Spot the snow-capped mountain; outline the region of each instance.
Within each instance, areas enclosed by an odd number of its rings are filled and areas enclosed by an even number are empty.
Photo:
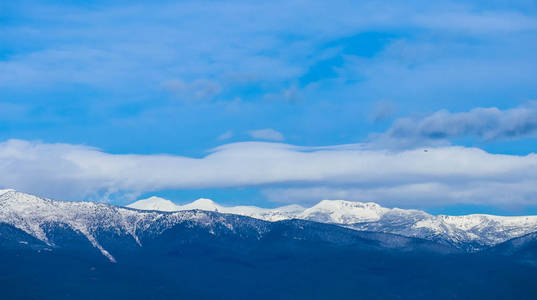
[[[236,224],[233,219],[221,214],[216,214],[198,210],[181,211],[170,213],[165,213],[153,211],[144,211],[91,202],[66,202],[47,199],[11,190],[1,190],[0,195],[0,222],[14,227],[43,242],[47,245],[54,247],[55,243],[53,236],[49,230],[58,226],[63,227],[83,236],[96,248],[111,261],[115,261],[114,256],[101,244],[99,236],[112,235],[119,239],[130,239],[141,247],[143,243],[141,236],[155,236],[178,224],[187,223],[213,232],[215,227],[226,228],[230,231],[235,231]],[[241,227],[247,227],[256,234],[262,234],[265,229],[264,222],[255,222],[256,219],[241,219]]]
[[[443,252],[451,250],[440,245],[426,241],[384,233],[373,233],[354,230],[335,225],[313,222],[305,220],[289,220],[274,222],[259,219],[281,219],[284,214],[295,213],[296,207],[286,207],[280,211],[276,211],[247,207],[236,207],[230,210],[206,199],[202,199],[183,207],[185,210],[166,212],[128,208],[92,202],[69,202],[47,199],[11,190],[1,190],[0,195],[0,251],[4,241],[23,247],[36,247],[41,250],[65,249],[70,247],[78,251],[89,248],[96,249],[111,262],[117,262],[117,252],[123,255],[127,252],[147,251],[169,247],[171,251],[176,251],[191,243],[206,243],[213,247],[228,247],[236,251],[241,248],[258,248],[265,240],[292,241],[308,241],[338,245],[350,244],[354,247],[367,248],[410,250],[417,248]],[[144,202],[150,208],[155,208],[154,203],[171,204],[159,199],[150,199]],[[237,214],[255,214],[258,219]],[[221,212],[216,210],[237,212],[234,214]]]
[[[276,221],[290,219],[300,219],[335,224],[358,230],[390,233],[438,241],[453,245],[471,251],[480,250],[529,233],[537,231],[537,216],[524,216],[510,217],[479,214],[459,216],[453,216],[441,215],[435,216],[419,210],[392,208],[386,208],[371,202],[367,203],[338,200],[324,200],[309,208],[293,205],[271,209],[267,209],[251,206],[242,206],[228,207],[219,205],[208,199],[200,199],[185,205],[177,205],[166,199],[155,197],[131,203],[128,207],[144,210],[179,211],[195,209],[243,215],[268,221]]]
[[[534,217],[507,218],[492,216],[435,217],[421,211],[384,208],[376,204],[339,201],[324,201],[308,209],[294,206],[270,210],[253,207],[224,207],[205,198],[177,208],[175,204],[164,199],[150,198],[135,205],[145,210],[88,202],[67,202],[41,198],[11,190],[1,190],[0,196],[0,276],[4,284],[3,295],[11,299],[53,299],[66,298],[93,299],[94,291],[103,291],[109,294],[98,299],[231,299],[268,299],[281,298],[281,291],[292,289],[288,299],[323,299],[340,298],[338,292],[345,296],[390,299],[408,298],[425,299],[439,299],[435,293],[423,294],[423,284],[451,290],[453,280],[467,292],[463,299],[473,299],[486,293],[491,299],[503,292],[506,300],[521,290],[522,296],[516,299],[533,299],[534,283],[525,279],[526,285],[512,288],[519,277],[532,278],[536,263],[535,252],[536,239],[534,234],[511,240],[474,255],[467,254],[459,248],[472,250],[473,241],[485,241],[490,236],[491,243],[535,229]],[[483,278],[496,279],[491,292],[489,286],[482,286]],[[430,240],[394,234],[388,232],[426,237]],[[319,282],[320,289],[312,289],[311,282]],[[290,220],[268,221],[275,218],[286,218]],[[256,219],[238,214],[256,215]]]
[[[238,206],[230,207],[220,205],[209,199],[201,198],[185,205],[177,205],[169,200],[154,196],[147,199],[139,200],[131,204],[127,205],[127,207],[143,210],[151,210],[171,212],[173,211],[200,210],[242,215],[268,221],[278,221],[296,218],[297,215],[303,212],[305,208],[298,205],[293,205],[285,206],[273,209],[269,209],[252,206]]]
[[[411,237],[417,237],[441,242],[451,244],[469,251],[476,251],[487,248],[511,239],[516,238],[537,231],[537,216],[521,216],[511,217],[479,214],[458,216],[439,215],[435,216],[419,211],[410,211],[397,209],[393,209],[383,214],[379,220],[372,222],[366,222],[351,224],[347,226],[359,230],[363,230],[393,233]]]
[[[177,208],[180,207],[171,201],[163,198],[153,196],[146,199],[139,200],[126,206],[128,207],[143,210],[149,210],[164,211],[169,212],[182,210]]]
[[[248,206],[229,207],[220,205],[208,199],[200,199],[185,205],[177,205],[166,199],[154,197],[136,202],[127,207],[123,207],[91,202],[66,202],[47,199],[11,190],[0,190],[0,223],[12,226],[51,247],[61,244],[61,238],[54,231],[62,228],[82,237],[111,261],[116,261],[114,254],[107,245],[106,240],[124,240],[137,247],[143,247],[146,240],[154,238],[179,225],[197,229],[212,235],[228,235],[244,238],[262,239],[273,230],[279,227],[271,225],[290,220],[300,220],[331,224],[340,228],[344,227],[356,232],[389,234],[422,239],[470,251],[480,250],[537,231],[537,216],[509,217],[486,215],[448,216],[442,215],[436,216],[417,210],[409,210],[394,208],[386,208],[374,203],[364,203],[339,200],[324,200],[312,207],[306,208],[294,205],[271,209]],[[392,236],[387,243],[385,237],[381,238],[384,245],[403,245],[407,243]],[[336,238],[326,236],[322,238],[335,242]],[[304,223],[306,227],[312,228],[310,223]],[[298,231],[295,231],[295,238],[299,238]],[[349,235],[338,232],[337,236]],[[379,239],[370,235],[368,239]]]

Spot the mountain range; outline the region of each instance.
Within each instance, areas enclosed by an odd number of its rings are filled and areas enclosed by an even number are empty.
[[[180,207],[159,197],[140,200],[126,207],[90,202],[69,202],[47,199],[11,190],[1,190],[0,195],[0,281],[2,299],[482,299],[535,299],[537,291],[534,278],[537,273],[537,237],[534,217],[503,217],[486,215],[452,216],[434,216],[421,211],[384,208],[376,204],[341,201],[323,201],[310,208],[291,206],[274,209],[251,207],[224,207],[204,198]]]
[[[369,231],[389,233],[410,237],[415,237],[452,245],[467,251],[479,251],[514,238],[522,236],[537,231],[537,216],[500,216],[481,214],[477,214],[458,216],[441,215],[435,216],[419,210],[392,208],[386,208],[374,203],[353,202],[341,200],[324,200],[309,208],[305,208],[298,205],[290,205],[272,209],[268,209],[251,206],[243,206],[227,207],[218,204],[209,199],[200,199],[185,205],[177,205],[169,200],[157,197],[153,197],[133,202],[128,207],[143,210],[168,211],[183,211],[195,209],[247,216],[268,221],[276,221],[298,219],[333,224],[362,231]]]

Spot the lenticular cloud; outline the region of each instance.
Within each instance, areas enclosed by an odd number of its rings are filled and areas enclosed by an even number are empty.
[[[277,143],[252,142],[227,144],[212,150],[209,154],[201,158],[167,155],[110,154],[91,147],[67,144],[51,144],[18,140],[10,140],[0,144],[0,186],[66,199],[77,200],[96,195],[114,193],[131,193],[170,189],[241,187],[281,188],[296,189],[304,193],[316,186],[321,186],[328,190],[346,189],[360,191],[365,200],[374,201],[385,198],[390,195],[399,196],[400,201],[434,199],[439,202],[450,202],[481,201],[485,203],[520,202],[526,203],[537,196],[537,191],[532,187],[537,186],[537,156],[533,154],[524,156],[491,154],[476,148],[454,147],[443,147],[395,151],[367,149],[361,145],[349,145],[326,147],[302,147]]]

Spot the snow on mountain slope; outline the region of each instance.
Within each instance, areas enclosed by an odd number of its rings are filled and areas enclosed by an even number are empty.
[[[201,198],[185,205],[177,205],[170,201],[159,197],[151,197],[151,198],[139,200],[126,206],[129,207],[144,210],[173,211],[193,210],[195,209],[242,215],[256,218],[268,221],[276,221],[290,219],[302,219],[324,223],[343,224],[348,225],[363,222],[370,222],[379,221],[386,214],[397,212],[402,215],[417,213],[425,214],[424,212],[413,210],[392,209],[386,208],[371,202],[367,203],[346,201],[342,200],[323,200],[314,206],[307,209],[298,205],[291,205],[270,209],[253,206],[222,206],[209,199]]]
[[[314,206],[305,210],[296,216],[297,218],[327,223],[348,224],[377,221],[381,219],[384,214],[391,210],[383,207],[375,203],[371,203],[352,202],[340,200],[323,200]]]
[[[143,210],[148,210],[167,211],[165,212],[172,211],[178,211],[178,206],[171,201],[160,197],[153,196],[146,199],[139,200],[127,206],[128,207]]]
[[[167,211],[177,211],[195,209],[214,211],[242,215],[269,221],[276,221],[290,219],[300,219],[341,225],[353,229],[397,234],[405,236],[440,241],[463,248],[469,251],[475,251],[533,232],[537,231],[537,216],[508,217],[489,215],[448,216],[444,215],[435,216],[419,210],[392,208],[386,208],[371,202],[367,203],[338,200],[324,200],[309,208],[294,205],[271,209],[267,209],[251,206],[244,206],[228,207],[222,206],[208,199],[200,199],[182,206],[173,204],[175,207],[170,206],[171,201],[154,197],[159,202],[150,208],[142,204],[149,199],[137,201],[128,207],[143,209],[151,209]]]
[[[389,209],[373,207],[375,209],[363,211],[355,208],[355,213],[362,215],[340,215],[339,210],[321,210],[312,215],[301,214],[297,218],[320,221],[326,220],[341,224],[354,229],[399,234],[404,236],[421,238],[445,242],[470,251],[477,251],[526,234],[537,231],[537,216],[529,216],[511,217],[488,215],[475,215],[453,216],[442,215],[434,216],[418,210]]]
[[[142,246],[138,234],[145,233],[159,234],[177,224],[187,221],[209,229],[217,224],[222,225],[232,231],[234,225],[221,215],[210,214],[202,211],[185,211],[169,213],[164,213],[152,211],[144,211],[91,202],[68,202],[52,200],[10,190],[0,194],[0,223],[5,223],[21,230],[53,247],[55,246],[44,228],[51,224],[63,224],[74,231],[86,237],[89,242],[111,261],[115,262],[113,255],[100,244],[98,237],[99,232],[106,231],[119,237],[124,236],[129,236]]]
[[[218,225],[231,232],[235,232],[236,221],[231,221],[227,214],[241,215],[272,222],[281,220],[298,219],[334,224],[361,231],[368,231],[397,234],[404,236],[420,238],[457,246],[468,251],[480,250],[517,237],[537,231],[537,216],[509,217],[486,215],[448,216],[443,215],[435,216],[422,211],[393,208],[386,208],[374,203],[364,203],[339,200],[325,200],[310,208],[293,205],[270,209],[248,206],[225,207],[207,199],[200,199],[185,205],[177,205],[166,199],[155,197],[138,201],[126,208],[91,202],[65,202],[46,199],[10,190],[0,190],[0,223],[11,225],[54,247],[55,245],[45,229],[50,224],[64,224],[74,231],[86,237],[89,242],[111,261],[115,260],[112,254],[99,243],[99,232],[105,231],[115,235],[128,236],[141,246],[140,234],[158,234],[177,224],[187,221],[211,230]],[[253,228],[261,234],[262,228]]]
[[[296,205],[291,205],[272,209],[268,209],[251,206],[236,206],[232,207],[222,206],[209,199],[201,198],[193,202],[183,205],[177,205],[170,201],[159,197],[151,197],[151,198],[139,200],[126,207],[144,210],[172,211],[201,210],[241,215],[269,221],[277,221],[295,218],[300,212],[305,211],[303,207]]]
[[[528,216],[512,217],[476,214],[475,215],[457,216],[450,216],[442,215],[417,222],[412,226],[416,229],[425,228],[432,231],[436,236],[444,236],[455,244],[460,244],[476,242],[475,250],[479,250],[485,246],[492,246],[510,239],[531,233],[537,231],[537,216]]]
[[[15,190],[11,189],[0,189],[0,195],[2,195],[8,192],[12,192]]]
[[[196,209],[208,211],[215,211],[217,212],[223,209],[223,207],[217,204],[211,200],[209,199],[204,198],[200,198],[191,203],[182,206],[178,206],[179,210],[192,210]]]

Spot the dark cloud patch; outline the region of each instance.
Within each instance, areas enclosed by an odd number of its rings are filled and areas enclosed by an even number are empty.
[[[476,108],[466,112],[453,113],[443,110],[437,112],[423,118],[404,118],[396,120],[391,128],[381,135],[377,139],[386,141],[391,140],[405,142],[409,141],[420,142],[444,140],[466,137],[474,137],[485,141],[502,140],[509,140],[533,137],[537,136],[537,102],[530,102],[514,108],[503,110],[494,107],[490,108]]]

